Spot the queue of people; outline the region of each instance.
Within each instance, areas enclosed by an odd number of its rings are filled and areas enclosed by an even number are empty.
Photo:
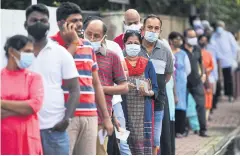
[[[46,37],[51,24],[49,21],[49,12],[46,6],[42,4],[30,5],[26,10],[26,19],[24,26],[29,36],[15,35],[7,39],[4,49],[8,60],[7,66],[1,72],[1,154],[68,155],[109,155],[113,154],[130,155],[175,155],[175,138],[187,137],[189,130],[202,137],[208,137],[207,130],[207,125],[210,115],[218,100],[219,67],[223,68],[225,94],[229,97],[229,101],[233,101],[233,90],[232,71],[235,67],[238,46],[232,35],[224,29],[225,25],[221,20],[214,27],[215,32],[208,31],[208,27],[199,26],[199,21],[195,22],[194,27],[185,30],[183,34],[176,32],[171,32],[167,40],[160,37],[163,23],[159,17],[153,14],[148,15],[141,24],[140,15],[135,9],[126,10],[124,17],[124,33],[119,35],[112,41],[107,39],[107,26],[100,17],[87,17],[84,21],[80,7],[76,4],[69,2],[64,2],[57,8],[56,15],[59,32],[50,37]],[[127,129],[130,133],[127,141],[116,139],[115,133]],[[119,151],[113,148],[114,143]],[[103,142],[101,136],[105,137]]]

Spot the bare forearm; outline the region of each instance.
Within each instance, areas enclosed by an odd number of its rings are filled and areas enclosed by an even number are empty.
[[[98,106],[98,109],[99,107],[103,117],[105,118],[110,116],[107,109],[107,105],[106,102],[105,97],[102,86],[100,85],[102,84],[98,84],[94,85],[94,86],[96,94],[96,102]]]
[[[166,74],[165,79],[166,83],[168,83],[168,82],[171,78],[172,74]]]
[[[77,46],[73,44],[72,44],[68,47],[67,51],[68,50],[69,53],[70,51],[70,54],[74,56],[77,49]]]
[[[125,84],[114,86],[103,86],[103,90],[105,94],[112,95],[117,95],[126,94],[128,91],[128,85],[127,83],[123,83]]]
[[[22,115],[29,115],[33,113],[33,109],[32,108],[29,104],[28,101],[17,101],[5,100],[1,100],[1,108],[18,113]]]
[[[79,102],[80,93],[80,89],[79,85],[78,80],[77,78],[74,78],[69,80],[64,80],[68,82],[66,84],[69,91],[69,97],[67,101],[65,114],[64,119],[66,119],[66,120],[73,117],[74,115],[74,113]]]
[[[11,111],[7,110],[2,108],[1,111],[1,119],[2,119],[12,116],[18,116],[21,114]]]

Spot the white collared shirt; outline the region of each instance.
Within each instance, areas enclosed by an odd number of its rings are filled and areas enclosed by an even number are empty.
[[[59,45],[53,41],[49,39],[47,44],[40,52],[29,69],[41,75],[43,79],[44,89],[44,100],[43,105],[38,115],[39,115],[40,125],[40,129],[48,129],[53,127],[57,123],[63,119],[65,113],[65,109],[64,96],[62,88],[61,89],[63,79],[70,79],[78,77],[78,72],[75,65],[73,58],[69,52],[63,47]]]

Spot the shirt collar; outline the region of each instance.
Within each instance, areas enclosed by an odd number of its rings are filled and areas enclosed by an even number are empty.
[[[107,52],[107,47],[104,43],[103,46],[95,53],[98,53],[104,56],[106,56]]]
[[[59,32],[55,35],[51,37],[52,39],[58,42],[58,44],[66,48],[69,46],[63,39],[60,33],[60,31],[57,31]],[[83,45],[83,41],[81,38],[79,41],[79,45]]]

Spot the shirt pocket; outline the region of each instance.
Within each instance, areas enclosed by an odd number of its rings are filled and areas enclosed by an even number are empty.
[[[157,74],[164,74],[165,73],[166,63],[165,61],[161,60],[151,59],[152,62],[154,67]]]

